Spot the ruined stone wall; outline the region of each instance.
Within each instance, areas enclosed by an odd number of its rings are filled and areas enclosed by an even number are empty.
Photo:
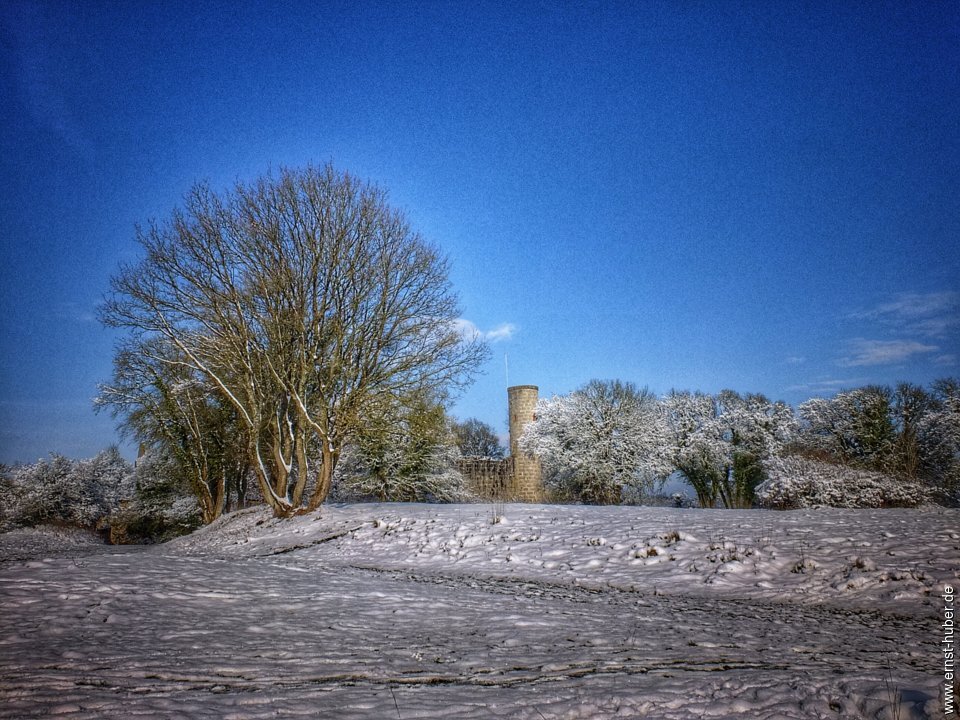
[[[458,468],[461,473],[470,492],[482,499],[504,501],[509,499],[512,485],[513,469],[512,458],[463,457],[458,462]]]

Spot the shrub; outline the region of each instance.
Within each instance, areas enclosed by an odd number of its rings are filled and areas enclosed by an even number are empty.
[[[73,461],[54,452],[49,460],[40,460],[35,464],[18,466],[10,469],[5,480],[8,490],[4,513],[5,524],[31,526],[44,523],[64,524],[91,529],[95,528],[118,506],[122,481],[131,472],[131,467],[120,455],[116,448],[112,447],[87,460]]]
[[[791,509],[823,506],[849,508],[916,507],[930,501],[929,491],[918,483],[898,479],[880,472],[861,470],[795,456],[773,458],[766,466],[768,477],[756,490],[759,506],[774,509]]]
[[[390,449],[372,457],[356,446],[348,445],[335,474],[332,496],[337,501],[373,500],[397,502],[461,502],[473,499],[466,487],[462,475],[455,465],[460,453],[455,446],[439,445],[420,455],[403,446]]]
[[[201,525],[201,515],[199,505],[169,459],[156,452],[148,452],[139,459],[134,472],[129,474],[124,482],[123,493],[124,499],[105,522],[109,527],[109,540],[115,544],[152,543],[162,542],[190,532]]]

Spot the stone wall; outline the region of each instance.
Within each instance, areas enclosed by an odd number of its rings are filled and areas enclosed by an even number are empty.
[[[512,487],[513,463],[511,458],[463,457],[458,462],[458,468],[462,475],[470,492],[483,499],[505,501],[511,499],[510,495]]]

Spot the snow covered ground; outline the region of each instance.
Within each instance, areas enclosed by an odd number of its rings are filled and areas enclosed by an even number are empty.
[[[327,506],[318,514],[279,522],[260,509],[243,511],[166,546],[127,548],[95,546],[80,537],[21,530],[0,537],[0,717],[366,718],[737,718],[939,718],[943,662],[939,647],[942,584],[960,585],[960,512],[953,510],[700,511],[657,508],[507,505],[497,523],[491,505],[367,505]]]

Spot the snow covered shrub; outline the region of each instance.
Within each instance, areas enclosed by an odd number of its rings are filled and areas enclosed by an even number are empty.
[[[160,452],[147,452],[138,460],[135,470],[127,476],[122,488],[123,499],[117,508],[105,522],[109,527],[110,541],[115,544],[162,542],[190,532],[201,525],[201,513],[196,498],[178,472],[175,464]]]
[[[768,479],[757,488],[757,500],[761,507],[781,510],[824,506],[850,508],[917,507],[928,500],[928,490],[918,483],[901,480],[879,472],[862,470],[796,456],[771,458],[766,465]]]
[[[87,460],[74,461],[55,453],[47,460],[40,460],[36,464],[19,466],[11,469],[8,479],[11,489],[10,502],[5,512],[7,523],[30,526],[45,523],[60,523],[93,529],[118,506],[121,481],[132,470],[114,446]]]

